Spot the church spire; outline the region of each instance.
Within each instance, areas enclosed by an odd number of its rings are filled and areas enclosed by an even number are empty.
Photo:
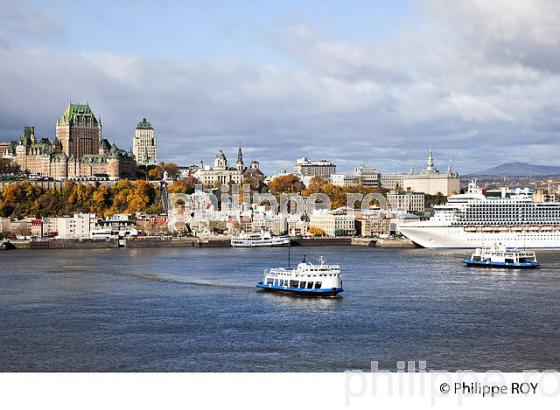
[[[241,146],[239,146],[237,159],[236,168],[240,171],[244,170],[243,169],[243,159],[242,150]]]
[[[433,171],[434,169],[434,165],[432,153],[432,149],[430,147],[428,157],[426,170],[429,171]]]

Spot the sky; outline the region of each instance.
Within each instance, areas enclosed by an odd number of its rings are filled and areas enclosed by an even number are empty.
[[[267,175],[291,168],[298,157],[335,161],[339,171],[349,171],[362,163],[389,173],[423,168],[429,148],[433,150],[436,166],[445,171],[449,163],[463,175],[513,160],[559,166],[560,130],[560,24],[560,2],[553,0],[464,0],[455,3],[444,0],[309,1],[64,1],[0,0],[0,140],[16,140],[24,126],[35,126],[37,135],[54,139],[56,121],[70,101],[89,104],[103,124],[103,136],[129,150],[136,124],[145,116],[153,125],[158,139],[159,160],[187,165],[211,162],[219,148],[234,162],[238,145],[242,144],[245,161],[258,160]]]

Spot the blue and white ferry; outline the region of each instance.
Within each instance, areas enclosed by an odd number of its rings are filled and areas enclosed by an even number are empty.
[[[494,246],[490,247],[477,248],[470,258],[463,260],[464,264],[468,266],[488,267],[511,268],[521,269],[526,268],[537,268],[542,265],[537,260],[534,251],[520,250],[516,248],[509,248],[501,244],[495,244]]]
[[[274,268],[264,272],[263,281],[257,283],[257,287],[266,291],[280,292],[298,295],[311,296],[335,296],[343,291],[341,271],[339,265],[326,265],[322,256],[319,264],[313,264],[304,260],[294,269],[278,268]]]

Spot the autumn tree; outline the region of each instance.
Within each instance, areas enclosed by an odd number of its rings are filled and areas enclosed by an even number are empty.
[[[325,231],[318,227],[312,226],[308,228],[308,233],[313,236],[323,236],[325,235]]]
[[[301,181],[296,175],[290,174],[275,177],[268,185],[270,190],[273,194],[281,194],[298,193],[302,191],[305,187]]]
[[[173,193],[181,193],[190,194],[194,193],[196,184],[200,183],[194,176],[190,175],[184,180],[180,180],[172,182],[168,186],[168,192]]]

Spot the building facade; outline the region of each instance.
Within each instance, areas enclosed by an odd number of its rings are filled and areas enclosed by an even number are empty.
[[[36,138],[34,127],[25,127],[13,152],[13,160],[23,171],[49,178],[58,179],[91,179],[97,177],[105,177],[109,179],[116,179],[135,176],[136,170],[136,164],[132,154],[118,148],[115,144],[111,145],[108,140],[102,139],[101,130],[101,122],[97,120],[88,105],[76,104],[69,104],[62,117],[57,120],[56,127],[56,138],[53,145],[46,137],[40,140]]]
[[[213,186],[225,184],[239,184],[242,182],[244,171],[243,154],[242,154],[241,146],[238,151],[237,161],[235,167],[231,167],[228,165],[228,161],[222,150],[219,150],[215,158],[212,166],[204,166],[203,163],[199,169],[194,171],[193,175],[205,186]]]
[[[337,236],[354,236],[356,231],[355,228],[355,216],[336,210],[332,211],[328,210],[315,210],[309,217],[309,227],[312,227],[320,229],[328,236],[334,237]]]
[[[301,177],[311,177],[320,176],[328,179],[332,174],[336,173],[336,165],[331,162],[324,160],[316,161],[314,162],[305,157],[302,157],[296,161],[294,168],[294,173]]]
[[[374,168],[361,165],[355,169],[352,173],[340,174],[333,174],[329,177],[331,181],[334,185],[343,186],[362,185],[368,187],[374,187],[378,188],[380,185],[380,172]]]
[[[387,194],[387,201],[391,209],[417,213],[424,212],[425,210],[425,195],[423,194],[408,192],[394,192]]]
[[[460,192],[460,179],[458,174],[451,169],[451,165],[449,165],[447,172],[441,172],[435,167],[431,150],[430,148],[426,167],[420,172],[416,174],[412,168],[409,173],[403,174],[382,174],[380,180],[382,187],[393,190],[400,190],[423,193],[430,195],[436,195],[440,193],[447,196]]]
[[[145,166],[157,164],[157,142],[152,125],[144,118],[137,125],[133,139],[133,154],[137,163]]]

